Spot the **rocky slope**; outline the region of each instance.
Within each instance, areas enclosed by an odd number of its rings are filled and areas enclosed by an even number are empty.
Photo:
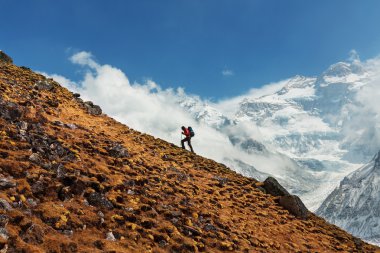
[[[379,248],[367,244],[313,214],[302,212],[302,219],[292,215],[294,208],[302,207],[298,199],[288,195],[277,197],[264,193],[272,190],[262,187],[268,186],[253,179],[244,177],[213,161],[190,153],[164,141],[131,129],[104,115],[99,107],[90,102],[83,102],[78,94],[72,93],[55,82],[24,67],[18,67],[0,56],[0,248],[0,252],[212,252],[230,251],[243,252],[379,252]]]
[[[317,213],[333,223],[355,235],[367,240],[379,243],[380,241],[380,193],[379,189],[380,177],[380,150],[368,165],[366,165],[344,178],[341,182],[339,187],[332,192],[317,211]]]

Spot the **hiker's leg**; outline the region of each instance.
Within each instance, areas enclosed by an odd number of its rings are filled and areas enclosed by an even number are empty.
[[[183,149],[185,149],[184,143],[186,139],[186,138],[182,140],[181,139],[181,144]]]
[[[191,139],[189,136],[188,140],[188,144],[190,148],[192,153],[194,153],[194,151],[191,144]]]

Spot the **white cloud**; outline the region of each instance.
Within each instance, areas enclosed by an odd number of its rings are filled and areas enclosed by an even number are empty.
[[[177,104],[180,96],[189,96],[182,88],[174,89],[163,89],[152,80],[148,80],[144,83],[131,83],[126,75],[118,68],[108,65],[102,65],[95,61],[93,55],[88,52],[80,52],[69,58],[73,63],[81,66],[85,70],[83,79],[76,84],[64,77],[57,75],[50,75],[66,87],[80,93],[84,100],[90,100],[101,106],[104,112],[121,122],[137,130],[159,137],[180,146],[180,126],[193,126],[196,132],[196,137],[192,139],[193,148],[199,154],[227,164],[225,157],[231,160],[238,159],[248,164],[271,171],[281,170],[282,166],[292,166],[291,162],[283,158],[270,156],[260,156],[243,152],[231,143],[226,132],[221,132],[201,122],[194,121],[194,117]],[[261,89],[251,89],[247,97],[254,97],[263,95],[280,88],[284,85],[277,83],[265,86]],[[242,124],[239,130],[230,132],[242,138],[253,137],[260,140],[260,133]],[[217,104],[221,107],[232,101],[236,102],[239,98],[234,98]],[[281,159],[281,166],[278,165],[278,159]],[[196,100],[200,97],[191,96]]]
[[[102,65],[96,62],[91,53],[85,52],[81,52],[72,56],[70,59],[73,63],[84,67],[85,71],[83,79],[77,84],[60,75],[46,75],[54,78],[64,86],[76,92],[79,92],[84,100],[90,100],[101,106],[104,112],[131,127],[137,130],[148,133],[166,140],[178,145],[180,144],[180,127],[183,125],[187,126],[192,125],[196,132],[196,137],[191,141],[196,152],[219,161],[234,149],[228,138],[226,136],[214,129],[205,125],[197,123],[188,112],[187,112],[176,103],[178,96],[186,94],[182,88],[164,90],[152,80],[147,80],[144,84],[135,83],[131,83],[126,75],[119,69],[109,65]]]
[[[231,70],[229,69],[225,69],[222,71],[222,75],[225,76],[233,76],[234,74],[235,73]]]
[[[362,66],[369,72],[371,77],[367,84],[360,88],[353,102],[345,107],[342,112],[345,119],[343,131],[345,137],[344,142],[345,145],[356,145],[358,156],[362,153],[373,155],[380,150],[380,105],[379,101],[380,95],[380,57],[372,59],[362,63]],[[354,157],[355,157],[355,154],[349,154]]]
[[[360,58],[358,52],[354,49],[352,49],[349,53],[349,59],[347,59],[351,62],[360,62]]]

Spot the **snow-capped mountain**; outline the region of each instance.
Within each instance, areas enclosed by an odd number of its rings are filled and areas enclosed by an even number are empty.
[[[227,114],[218,103],[205,102],[198,98],[186,96],[180,96],[178,103],[193,115],[198,122],[208,125],[227,135],[233,145],[238,149],[255,157],[255,159],[245,160],[234,158],[240,163],[229,163],[232,167],[248,176],[247,164],[255,168],[255,176],[259,172],[275,176],[294,193],[299,194],[307,206],[312,210],[316,210],[329,193],[337,186],[342,178],[365,163],[374,152],[372,148],[363,149],[363,143],[359,141],[362,136],[358,135],[356,139],[348,138],[347,128],[352,110],[357,104],[356,98],[358,94],[373,78],[372,72],[362,63],[356,60],[352,62],[340,62],[331,66],[318,77],[312,77],[296,76],[284,82],[281,88],[274,92],[260,97],[242,97],[234,106],[236,112]],[[261,161],[263,157],[278,161],[277,169],[269,166]]]
[[[380,150],[372,160],[372,161],[344,178],[340,183],[339,187],[332,192],[323,203],[317,211],[317,213],[331,222],[348,231],[354,235],[373,242],[380,241],[380,155]]]

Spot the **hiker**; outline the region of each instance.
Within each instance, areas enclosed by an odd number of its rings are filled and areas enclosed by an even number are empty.
[[[188,144],[190,148],[192,153],[194,153],[194,151],[191,144],[191,139],[194,135],[194,133],[191,127],[186,128],[183,126],[181,127],[182,131],[182,134],[185,135],[185,138],[181,140],[181,144],[183,149],[185,149],[185,147],[184,143],[187,142],[188,142]]]

